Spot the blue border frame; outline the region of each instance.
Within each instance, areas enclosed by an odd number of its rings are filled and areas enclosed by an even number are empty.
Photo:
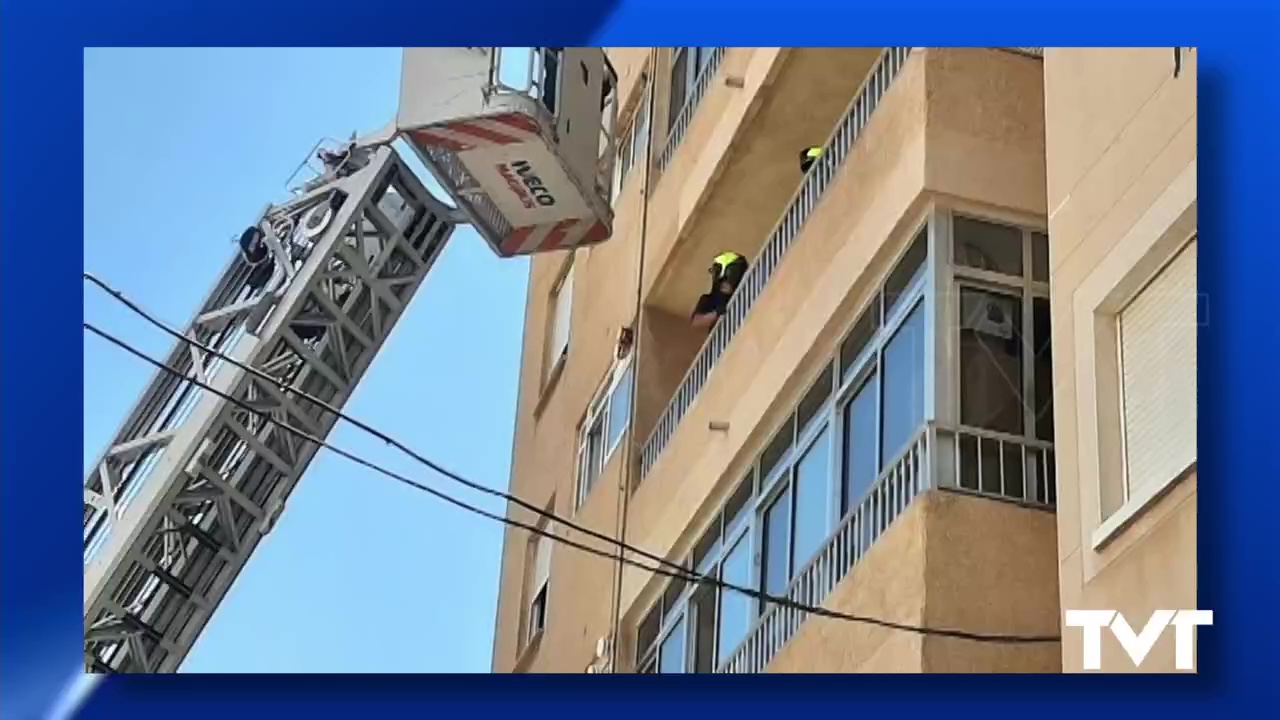
[[[83,232],[79,186],[64,175],[81,165],[82,48],[87,45],[412,45],[416,44],[789,45],[1014,45],[1034,37],[1040,45],[1191,45],[1199,47],[1202,225],[1200,280],[1209,313],[1200,335],[1202,488],[1199,494],[1200,604],[1217,612],[1215,627],[1201,636],[1197,677],[875,678],[814,676],[609,678],[259,677],[111,678],[91,696],[83,715],[109,717],[138,708],[180,711],[187,715],[273,712],[284,702],[308,714],[441,710],[499,709],[506,701],[492,689],[508,686],[516,713],[543,705],[561,713],[643,710],[697,696],[760,711],[773,699],[794,708],[797,690],[848,712],[851,694],[857,711],[903,710],[902,698],[944,711],[1033,705],[1036,715],[1073,714],[1127,697],[1127,715],[1137,710],[1183,715],[1215,705],[1243,714],[1249,701],[1274,694],[1271,603],[1276,589],[1274,542],[1262,535],[1277,504],[1274,409],[1280,406],[1275,288],[1280,252],[1270,220],[1277,163],[1274,141],[1276,97],[1275,13],[1267,3],[1224,0],[1214,3],[1077,0],[1069,10],[1044,3],[967,2],[840,3],[792,0],[782,7],[717,0],[688,7],[674,0],[614,4],[581,0],[500,0],[442,5],[388,0],[342,3],[325,0],[223,0],[217,3],[2,1],[0,31],[0,435],[0,666],[5,690],[0,700],[5,718],[41,717],[80,666],[81,598],[75,525],[75,479],[81,475],[58,432],[78,425],[81,333],[74,325],[81,291],[69,253],[51,251],[55,242],[74,242]],[[367,19],[395,18],[382,28]]]

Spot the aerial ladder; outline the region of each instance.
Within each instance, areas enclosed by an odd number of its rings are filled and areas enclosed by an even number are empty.
[[[458,226],[469,223],[500,257],[515,257],[603,243],[612,233],[611,193],[616,119],[616,76],[601,48],[408,48],[404,50],[398,113],[388,126],[367,136],[317,143],[313,176],[291,188],[289,200],[269,205],[239,235],[239,247],[184,330],[185,336],[268,375],[271,383],[181,340],[164,359],[174,373],[157,371],[84,481],[84,653],[87,672],[175,672],[265,534],[271,530],[319,447],[263,419],[264,415],[324,440],[338,419],[294,391],[343,407]],[[402,140],[433,175],[451,202],[433,196],[392,144]],[[233,397],[256,413],[191,383],[192,379]]]

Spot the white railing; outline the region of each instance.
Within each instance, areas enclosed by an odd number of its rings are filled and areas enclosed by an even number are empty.
[[[809,171],[790,204],[729,302],[727,311],[711,332],[641,450],[640,461],[640,481],[644,478],[673,436],[678,425],[707,381],[708,377],[776,270],[783,256],[793,243],[847,157],[852,146],[860,136],[911,52],[910,47],[892,47],[885,50],[852,102],[844,118],[828,141],[821,157]]]
[[[819,606],[917,496],[932,488],[942,488],[1051,508],[1055,495],[1052,475],[1053,445],[968,428],[946,429],[931,423],[922,428],[898,458],[877,478],[858,505],[844,517],[816,555],[795,576],[782,596],[804,605]],[[810,615],[794,608],[771,604],[763,611],[744,640],[716,672],[723,673],[762,673]],[[1025,469],[1021,486],[1011,482],[960,484],[961,479],[970,477],[965,458],[966,448],[975,447],[978,459],[993,442],[999,457],[1021,458],[1020,466]],[[1001,462],[997,473],[980,470],[972,478],[1013,477],[1014,471]],[[1035,478],[1029,471],[1037,462]],[[1037,492],[1042,500],[1031,499]]]
[[[677,116],[672,124],[662,151],[659,156],[655,170],[659,175],[665,170],[686,133],[692,117],[706,92],[712,78],[714,78],[726,52],[726,47],[709,48],[710,56],[706,63],[699,71]]]

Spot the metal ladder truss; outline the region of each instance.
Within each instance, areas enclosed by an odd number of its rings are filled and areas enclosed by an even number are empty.
[[[87,672],[175,672],[261,539],[268,532],[318,448],[215,395],[167,373],[157,372],[110,444],[86,476],[84,491],[84,648]],[[181,342],[166,357],[169,367],[236,397],[258,410],[320,438],[326,438],[336,418],[280,387],[296,388],[340,407],[347,401],[456,227],[450,209],[433,197],[390,147],[381,147],[365,168],[265,211],[259,223],[275,263],[269,282],[250,281],[252,270],[237,254],[186,329],[186,334],[280,380],[278,387]]]

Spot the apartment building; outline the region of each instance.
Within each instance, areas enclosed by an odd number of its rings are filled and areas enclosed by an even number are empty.
[[[738,587],[908,626],[1042,639],[1036,642],[979,641],[822,617],[735,590],[673,579],[615,559],[610,545],[512,506],[510,516],[603,552],[596,556],[517,528],[506,531],[493,660],[497,672],[1062,672],[1081,668],[1080,638],[1061,627],[1062,607],[1115,607],[1136,618],[1157,606],[1194,607],[1195,432],[1195,58],[1184,53],[1175,78],[1172,49],[895,48],[636,48],[611,50],[619,109],[613,239],[591,248],[532,259],[510,490],[555,514]],[[689,323],[712,258],[724,250],[745,254],[752,266],[720,321],[708,332]],[[1172,668],[1172,641],[1160,641],[1144,668]],[[1104,647],[1104,670],[1133,667],[1117,648]],[[825,147],[807,174],[798,165],[803,148]]]

